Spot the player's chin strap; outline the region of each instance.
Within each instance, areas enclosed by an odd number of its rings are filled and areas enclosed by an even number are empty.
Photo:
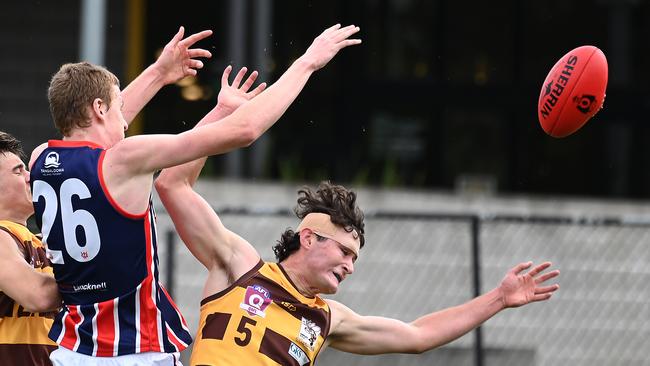
[[[298,233],[304,229],[309,229],[320,236],[334,240],[349,247],[356,249],[357,253],[360,247],[360,237],[357,231],[353,229],[351,232],[346,231],[345,229],[332,223],[330,215],[322,213],[308,213],[303,219],[297,229]]]

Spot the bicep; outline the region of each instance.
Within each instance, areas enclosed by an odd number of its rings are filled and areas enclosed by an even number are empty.
[[[154,172],[166,168],[186,163],[199,158],[227,152],[242,146],[247,137],[246,130],[233,121],[225,119],[192,129],[179,134],[145,135],[129,137],[123,140],[108,150],[107,154],[105,159],[122,167],[134,175]]]
[[[333,318],[337,318],[337,324],[334,324],[330,335],[330,346],[345,352],[368,355],[390,353],[415,353],[419,352],[417,329],[409,324],[396,319],[374,316],[361,316],[340,303],[336,303],[333,309]]]

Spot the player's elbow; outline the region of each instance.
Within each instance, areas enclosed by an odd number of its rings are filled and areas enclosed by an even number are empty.
[[[429,348],[422,342],[418,341],[414,341],[412,342],[408,342],[408,344],[403,346],[399,351],[399,353],[412,354],[420,354],[425,352],[429,350]]]
[[[162,198],[168,194],[173,190],[174,184],[171,183],[169,179],[161,174],[158,178],[156,178],[154,182],[154,186],[159,196]]]

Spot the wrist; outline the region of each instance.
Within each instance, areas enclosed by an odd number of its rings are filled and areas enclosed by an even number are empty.
[[[307,54],[303,54],[302,56],[295,60],[292,66],[301,70],[312,73],[318,69],[319,68],[314,60],[308,57]]]
[[[172,83],[172,81],[168,81],[165,77],[166,73],[163,66],[159,65],[157,61],[156,61],[147,68],[143,73],[150,73],[151,77],[153,81],[158,87],[162,87]]]
[[[499,286],[490,291],[492,295],[494,300],[493,301],[498,304],[499,311],[500,310],[507,308],[506,297],[505,292],[501,285]]]
[[[223,104],[218,102],[214,109],[215,116],[221,117],[219,119],[223,118],[233,113],[236,109]]]

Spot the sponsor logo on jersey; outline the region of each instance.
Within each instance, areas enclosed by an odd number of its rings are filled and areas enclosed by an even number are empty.
[[[44,164],[45,169],[41,168],[40,171],[44,176],[59,175],[64,172],[64,168],[59,168],[61,164],[60,161],[58,152],[50,151],[46,156]]]
[[[60,165],[59,160],[59,156],[57,152],[52,151],[48,153],[45,159],[45,163],[44,164],[45,168],[58,168]]]
[[[102,283],[93,284],[89,283],[80,285],[72,285],[74,292],[88,291],[101,290],[106,290],[107,288],[106,282],[100,282]]]
[[[291,342],[288,352],[291,357],[293,358],[302,366],[309,363],[310,362],[309,358],[303,350],[298,346],[295,343]]]
[[[257,315],[263,318],[265,317],[265,310],[272,301],[270,297],[270,292],[261,286],[257,285],[247,287],[243,302],[240,304],[240,308],[247,311],[249,315],[253,316]]]
[[[281,304],[283,306],[288,310],[292,312],[295,312],[297,309],[295,305],[291,303],[284,301],[282,301]]]
[[[298,340],[312,351],[314,351],[314,347],[321,331],[321,328],[312,321],[303,317],[302,318],[300,331],[298,336]]]

